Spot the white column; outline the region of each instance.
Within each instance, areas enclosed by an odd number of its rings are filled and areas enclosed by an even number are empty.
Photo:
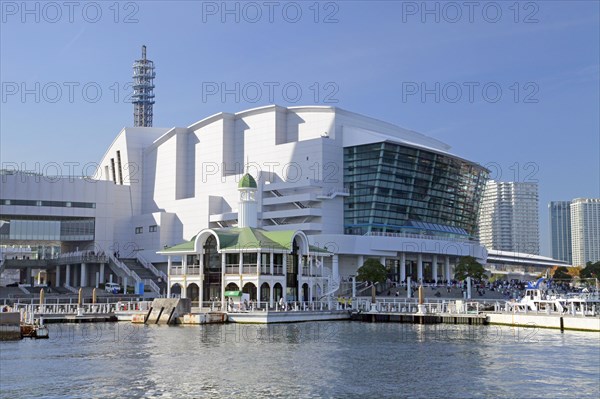
[[[239,269],[239,275],[242,275],[243,273],[243,253],[240,252],[239,255],[239,265],[238,263]],[[242,290],[242,287],[240,287],[240,290]]]
[[[437,255],[433,255],[432,267],[433,279],[436,284],[437,284],[438,280],[438,259]]]
[[[274,293],[273,284],[274,286],[273,280],[271,280],[271,282],[269,285],[269,307],[273,307],[274,303],[274,297],[273,299]],[[273,259],[272,255],[271,258],[272,259]]]
[[[380,257],[379,262],[384,266],[386,266],[386,257]]]
[[[411,282],[411,276],[408,276],[407,279],[407,298],[411,298],[411,289],[412,291]]]
[[[406,279],[406,255],[404,252],[400,254],[400,279],[401,281],[405,281]]]
[[[202,310],[203,292],[204,270],[204,268],[203,255],[202,252],[199,256],[199,306]]]
[[[100,282],[101,284],[105,283],[105,264],[101,262],[99,271],[100,275]]]
[[[282,296],[287,303],[287,254],[283,254],[283,274],[285,277],[282,286]],[[280,299],[276,298],[276,302]]]
[[[423,267],[422,254],[420,253],[419,252],[417,260],[418,278],[418,283],[422,283],[423,279]]]
[[[101,273],[97,272],[95,274],[96,279],[95,284],[95,288],[98,288],[99,286],[100,278],[100,274]]]
[[[170,255],[167,258],[167,298],[170,298],[171,296],[171,275],[172,259]],[[112,279],[112,274],[110,276]]]
[[[357,268],[360,268],[364,263],[364,257],[363,255],[359,255],[357,261],[358,263]]]
[[[71,281],[70,276],[71,265],[66,265],[66,269],[65,274],[66,272],[65,279],[65,284],[67,285],[71,285]]]
[[[309,291],[308,289],[309,296],[308,300],[305,298],[308,302],[312,302],[313,294],[313,282],[311,277],[309,284]]]
[[[61,267],[62,266],[58,265],[56,267],[56,272],[55,285],[56,287],[60,287],[61,283],[60,277],[61,273]]]
[[[226,259],[226,254],[222,252],[221,257],[222,272],[221,281],[222,281],[221,286],[221,293],[220,300],[222,304],[222,310],[226,309],[225,308],[225,294],[224,296],[225,290],[225,285],[226,287],[225,280]]]
[[[258,251],[257,256],[257,275],[258,277],[261,273],[261,253],[262,252]],[[261,300],[260,299],[260,287],[257,287],[257,301]]]
[[[356,276],[352,277],[352,298],[355,298],[356,296]]]
[[[274,254],[272,251],[270,254],[270,274],[273,275],[274,273]],[[271,288],[272,290],[272,287]]]
[[[187,275],[187,255],[182,255],[182,271],[184,276]]]
[[[471,277],[467,277],[466,281],[467,283],[467,298],[470,299],[471,299]]]
[[[128,278],[126,275],[123,279],[123,293],[126,294],[127,294],[127,283]]]
[[[451,279],[450,268],[450,261],[449,256],[445,256],[445,275],[447,283],[450,283],[452,278]]]
[[[182,288],[181,289],[181,298],[187,298],[187,276],[184,275],[183,279],[183,283],[181,284]]]
[[[324,256],[321,256],[319,266],[320,264],[319,276],[323,277],[324,267]]]
[[[332,260],[332,274],[334,279],[339,279],[339,256],[337,255],[333,255]]]
[[[87,287],[87,265],[84,263],[82,263],[81,266],[81,275],[80,286],[83,287]]]

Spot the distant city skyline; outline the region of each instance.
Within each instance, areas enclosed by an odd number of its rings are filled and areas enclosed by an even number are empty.
[[[600,261],[600,198],[577,198],[572,201],[570,206],[571,218],[572,248],[573,265],[580,266],[585,266],[587,262],[593,262]]]
[[[540,245],[538,184],[534,183],[508,182],[489,180],[486,185],[479,213],[479,234],[480,242],[489,249],[538,255]]]
[[[240,2],[229,15],[218,2],[155,2],[97,3],[101,13],[79,6],[71,14],[65,8],[58,18],[41,6],[28,14],[19,2],[10,2],[16,9],[3,8],[0,35],[0,165],[4,167],[33,170],[49,174],[90,174],[122,126],[133,126],[131,66],[145,43],[157,70],[153,127],[187,126],[217,112],[235,112],[272,103],[288,106],[313,104],[339,106],[425,134],[452,145],[452,152],[489,168],[493,180],[539,183],[540,254],[551,256],[547,204],[552,201],[600,197],[600,94],[598,90],[600,70],[600,3],[583,1],[537,2],[537,11],[509,8],[512,3],[498,3],[502,12],[496,21],[478,11],[471,15],[465,9],[456,21],[445,14],[429,15],[421,9],[407,10],[407,2],[348,2],[298,3],[299,14],[283,3],[271,13],[265,8],[258,17]],[[155,29],[168,22],[170,29]]]
[[[554,259],[562,260],[572,263],[572,246],[571,223],[571,201],[553,201],[548,204],[549,216],[549,221],[551,244],[551,254]]]

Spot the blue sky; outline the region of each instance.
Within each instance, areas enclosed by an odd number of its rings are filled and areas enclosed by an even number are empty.
[[[0,162],[25,164],[25,168],[57,173],[48,165],[74,163],[97,162],[120,129],[132,124],[132,105],[127,103],[132,62],[139,57],[141,44],[148,45],[148,57],[156,63],[154,126],[185,126],[219,111],[234,112],[274,102],[281,105],[321,104],[338,106],[427,134],[450,144],[456,154],[489,167],[500,181],[539,181],[542,254],[549,254],[547,205],[548,201],[600,196],[600,1],[473,2],[467,7],[464,2],[348,1],[326,2],[208,2],[176,1],[74,2],[70,7],[61,2],[27,2],[1,1],[2,19],[0,34],[0,79],[3,87],[0,108]],[[220,95],[224,87],[237,94]]]

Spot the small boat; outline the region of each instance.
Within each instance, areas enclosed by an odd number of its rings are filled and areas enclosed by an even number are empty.
[[[25,338],[45,339],[49,338],[48,328],[44,325],[26,324],[21,324],[21,336]]]
[[[561,294],[554,290],[546,287],[548,285],[542,282],[546,278],[541,278],[535,283],[529,283],[525,291],[525,295],[517,302],[507,302],[509,309],[518,312],[528,312],[526,311],[553,313],[578,315],[587,316],[596,316],[600,315],[600,297],[597,292],[585,292],[577,293]]]

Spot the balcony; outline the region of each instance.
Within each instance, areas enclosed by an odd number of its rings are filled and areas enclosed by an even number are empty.
[[[317,267],[313,267],[312,274],[310,271],[310,267],[309,267],[306,266],[302,268],[302,276],[309,277],[321,277],[321,273],[319,269]]]
[[[244,264],[242,267],[242,274],[257,274],[257,265],[255,264],[249,265],[251,264]]]
[[[239,274],[239,264],[227,264],[225,269],[225,273],[228,274]]]

